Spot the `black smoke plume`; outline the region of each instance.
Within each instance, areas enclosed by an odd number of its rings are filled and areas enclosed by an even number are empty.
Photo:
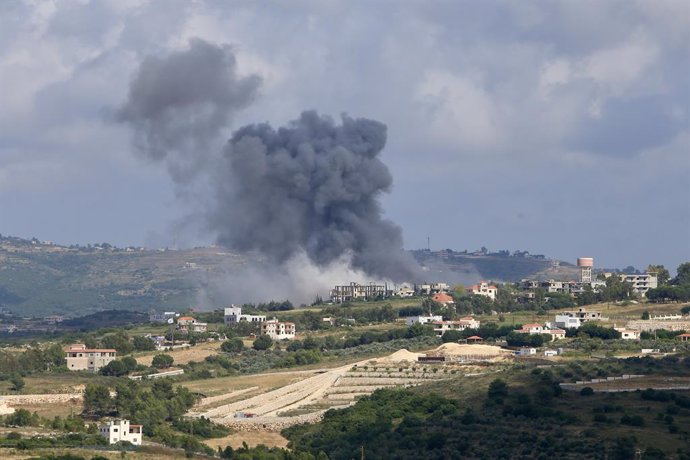
[[[325,267],[348,258],[351,267],[381,279],[412,281],[419,279],[419,267],[403,249],[400,227],[382,217],[380,196],[391,189],[392,177],[379,157],[386,142],[386,126],[380,122],[343,116],[340,124],[309,110],[283,128],[275,129],[267,124],[250,125],[237,130],[224,148],[217,145],[236,112],[250,104],[256,96],[261,81],[257,76],[238,78],[234,54],[229,47],[213,45],[195,38],[187,50],[173,53],[165,58],[146,58],[131,83],[127,100],[117,113],[118,120],[133,127],[135,148],[151,159],[166,161],[177,185],[188,185],[194,179],[201,179],[212,188],[213,197],[202,199],[208,226],[217,236],[218,242],[238,250],[256,250],[280,264],[304,253],[316,266]]]
[[[247,126],[236,131],[224,151],[226,162],[218,183],[216,206],[209,215],[211,227],[219,236],[219,241],[232,247],[244,250],[258,250],[282,262],[303,250],[317,265],[328,265],[344,255],[350,255],[352,267],[371,275],[398,281],[416,279],[415,264],[403,250],[401,229],[390,221],[383,219],[379,198],[392,187],[392,176],[378,157],[386,144],[386,125],[376,121],[342,116],[342,124],[337,124],[330,118],[309,110],[287,126],[276,130],[266,124]]]

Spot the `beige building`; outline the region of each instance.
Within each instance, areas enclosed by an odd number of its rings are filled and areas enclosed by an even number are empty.
[[[89,349],[83,344],[74,344],[62,349],[66,352],[67,369],[76,371],[81,370],[87,370],[92,372],[96,372],[107,364],[116,359],[116,349]]]
[[[495,300],[497,295],[497,287],[493,285],[489,285],[487,282],[483,281],[478,284],[471,286],[466,289],[467,293],[471,295],[481,295],[490,298],[491,300]]]
[[[295,336],[295,324],[291,322],[281,322],[275,319],[261,323],[261,333],[268,335],[274,340],[293,339]]]

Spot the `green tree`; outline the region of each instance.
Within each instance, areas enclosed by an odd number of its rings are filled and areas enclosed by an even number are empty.
[[[25,384],[25,383],[24,379],[20,376],[19,375],[15,375],[10,380],[13,386],[13,390],[18,392],[19,391],[24,388]]]
[[[98,384],[87,384],[84,393],[83,413],[88,416],[96,416],[100,417],[109,414],[113,409],[113,401],[110,395],[110,391],[106,386]]]
[[[155,350],[155,343],[150,338],[142,336],[135,336],[133,339],[133,346],[136,351],[151,351]]]
[[[495,401],[500,400],[508,396],[508,386],[504,380],[498,379],[494,379],[490,384],[487,393],[488,398]]]
[[[645,310],[641,315],[641,319],[644,320],[649,320],[650,318],[650,314],[648,310]]]
[[[221,346],[222,351],[229,353],[241,353],[244,349],[244,344],[242,340],[238,338],[233,338],[235,339],[226,340]]]
[[[168,368],[173,365],[174,359],[172,356],[165,354],[158,354],[153,357],[152,362],[152,366],[158,369]]]
[[[269,335],[265,334],[261,335],[254,341],[252,346],[256,350],[266,350],[272,347],[273,343],[273,341]]]
[[[677,285],[686,285],[690,284],[690,262],[686,262],[678,266],[677,271],[677,275],[673,280],[672,284]]]

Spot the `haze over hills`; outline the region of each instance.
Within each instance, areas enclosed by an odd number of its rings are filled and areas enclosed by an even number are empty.
[[[217,289],[217,279],[243,273],[252,265],[266,262],[256,253],[238,253],[216,246],[177,250],[153,250],[141,248],[116,248],[106,243],[94,245],[69,247],[36,240],[11,237],[0,237],[0,305],[24,316],[52,314],[71,316],[112,309],[147,311],[154,309],[179,309],[197,306],[204,308],[216,307],[232,302],[227,293]],[[504,251],[498,253],[415,250],[410,252],[425,270],[429,279],[457,283],[473,283],[481,279],[511,281],[529,277],[535,278],[576,279],[576,267],[564,262],[555,263],[543,256],[532,256],[521,251],[511,255]],[[277,300],[262,297],[262,293],[257,291],[255,301]],[[339,283],[350,283],[351,279],[341,279]],[[260,282],[269,285],[271,280],[267,279]],[[313,292],[324,296],[328,292]]]

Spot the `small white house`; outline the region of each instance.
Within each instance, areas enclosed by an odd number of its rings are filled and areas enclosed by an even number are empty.
[[[406,318],[406,325],[411,326],[416,323],[425,324],[431,323],[444,320],[441,315],[431,315],[427,316],[414,316]]]
[[[143,434],[143,425],[136,425],[130,424],[129,420],[119,419],[109,421],[106,425],[99,426],[99,433],[108,440],[109,444],[115,444],[119,442],[126,441],[134,445],[141,445]]]

